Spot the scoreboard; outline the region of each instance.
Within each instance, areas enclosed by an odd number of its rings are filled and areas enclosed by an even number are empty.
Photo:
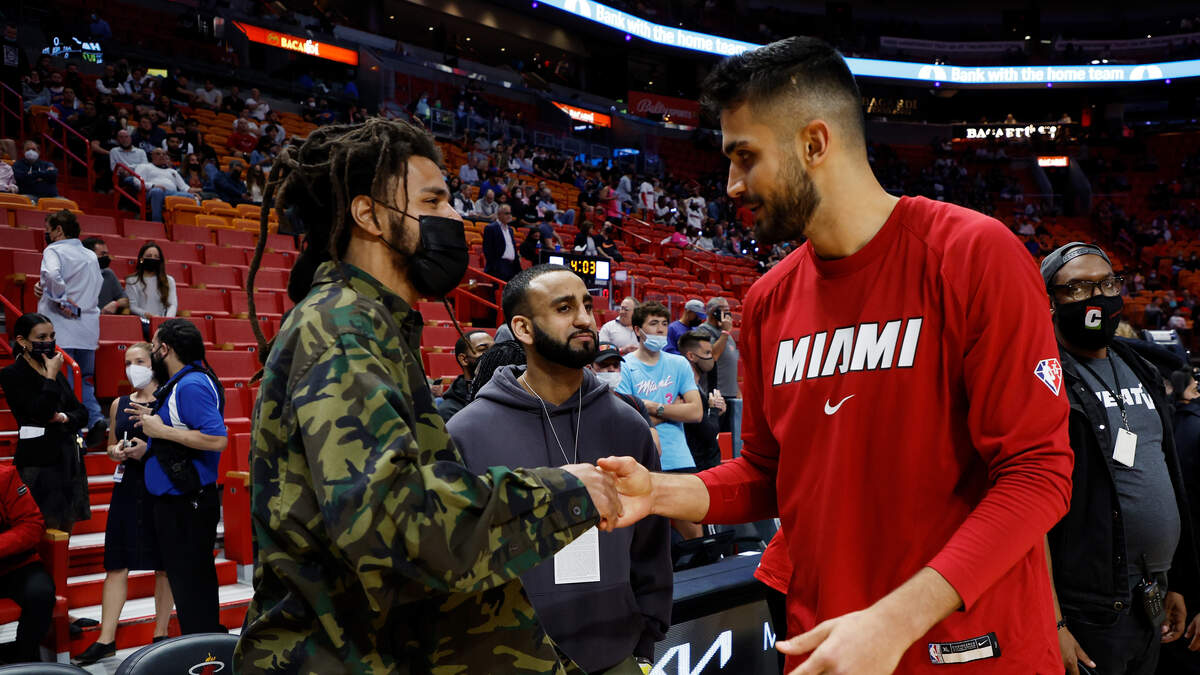
[[[555,252],[547,251],[542,253],[542,262],[561,265],[570,269],[583,279],[588,288],[608,288],[611,274],[610,263],[609,259],[589,256],[568,252]]]

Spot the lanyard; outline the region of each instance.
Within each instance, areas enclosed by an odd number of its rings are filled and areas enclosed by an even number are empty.
[[[547,422],[563,457],[565,463],[570,464],[578,463],[578,443],[579,429],[581,425],[582,384],[578,392],[579,399],[575,432],[574,451],[574,462],[568,457],[554,427],[544,400],[540,396],[528,383],[527,378],[520,381],[540,402]]]
[[[1088,365],[1081,361],[1077,362],[1088,371],[1115,400],[1121,414],[1124,428],[1128,431],[1130,430],[1125,404],[1122,397],[1118,392],[1114,392],[1102,378]],[[1106,360],[1109,364],[1112,370],[1114,381],[1119,391],[1120,387],[1119,378],[1113,362],[1111,356],[1106,356]]]

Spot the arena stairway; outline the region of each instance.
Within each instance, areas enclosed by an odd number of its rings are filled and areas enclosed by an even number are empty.
[[[100,620],[103,583],[104,532],[114,484],[113,475],[116,464],[101,452],[91,451],[85,458],[92,515],[90,519],[77,523],[65,547],[65,590],[59,587],[56,592],[67,599],[67,614],[70,621],[81,619]],[[116,642],[119,658],[152,642],[154,627],[154,572],[130,572],[126,602],[118,624]],[[248,580],[249,568],[225,557],[225,525],[223,517],[217,528],[217,544],[214,553],[220,587],[221,623],[231,629],[240,629],[253,592]],[[0,394],[0,461],[11,462],[15,444],[16,426],[6,401]],[[85,628],[69,640],[69,652],[73,659],[99,638],[99,625]],[[0,643],[15,640],[16,620],[0,625]],[[110,672],[120,660],[111,658],[101,662],[93,672]],[[169,635],[179,635],[178,622],[173,613],[169,628]],[[12,359],[6,355],[0,359],[0,369],[10,364]]]

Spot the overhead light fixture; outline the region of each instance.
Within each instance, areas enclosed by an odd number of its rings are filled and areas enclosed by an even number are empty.
[[[1096,65],[1100,64],[1100,60],[1098,59],[1093,59],[1091,62],[1092,65]]]
[[[390,15],[389,18],[389,20],[395,20],[395,15]]]
[[[501,52],[505,52],[506,51],[506,47],[501,47],[500,50]]]
[[[429,31],[433,31],[435,29],[434,26],[429,26],[428,29]]]
[[[1031,35],[1025,35],[1024,38],[1026,40],[1031,40]]]
[[[469,36],[465,38],[467,42],[468,41],[471,41],[472,38]]]

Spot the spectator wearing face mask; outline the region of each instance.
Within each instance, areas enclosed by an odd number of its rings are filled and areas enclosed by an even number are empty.
[[[146,490],[143,459],[135,458],[144,453],[148,438],[125,411],[132,403],[153,407],[155,392],[161,384],[154,377],[149,343],[138,343],[129,346],[124,352],[125,372],[134,392],[113,400],[109,411],[110,421],[107,454],[118,465],[114,475],[114,487],[106,521],[104,545],[104,563],[105,573],[100,635],[77,659],[78,665],[87,665],[115,655],[117,625],[125,600],[129,571],[134,570],[155,570],[155,615],[154,642],[167,638],[173,599],[158,551],[158,543],[153,521],[153,502]]]
[[[525,368],[509,366],[498,369],[473,402],[448,422],[447,429],[470,471],[483,472],[494,466],[518,467],[545,464],[558,467],[593,462],[614,452],[627,453],[652,470],[657,467],[657,455],[648,429],[639,415],[611,395],[611,390],[584,369],[596,357],[597,343],[591,297],[582,281],[565,266],[541,265],[522,271],[506,285],[502,302],[505,316],[528,361]],[[600,533],[591,529],[572,545],[588,559],[585,564],[568,572],[564,556],[522,574],[522,581],[542,625],[561,650],[586,672],[645,673],[657,641],[662,639],[670,622],[672,575],[667,521],[656,518],[628,529]]]
[[[96,255],[84,247],[78,238],[80,227],[74,214],[65,209],[47,215],[45,236],[47,244],[42,257],[39,281],[34,291],[39,294],[38,311],[53,320],[59,346],[78,364],[83,378],[82,401],[89,414],[88,447],[102,443],[106,423],[105,418],[95,397],[93,384],[95,352],[99,341],[99,310],[98,299],[103,280]]]
[[[42,314],[30,313],[18,318],[11,330],[15,361],[0,372],[0,384],[19,429],[19,435],[14,464],[37,504],[47,527],[70,532],[76,522],[90,518],[86,473],[83,467],[78,433],[87,426],[88,412],[76,397],[72,386],[62,371],[65,358],[56,351],[55,328],[50,319]]]
[[[704,303],[698,299],[690,299],[685,304],[684,311],[680,318],[669,325],[667,333],[667,344],[663,351],[672,354],[679,354],[678,341],[684,334],[699,327],[705,322],[707,315]]]
[[[439,415],[447,422],[471,401],[471,386],[479,360],[494,343],[493,337],[483,330],[470,330],[457,340],[454,350],[455,356],[462,372],[453,382],[445,394],[438,410]]]
[[[1200,601],[1195,592],[1198,572],[1190,512],[1171,425],[1172,412],[1157,370],[1125,343],[1112,340],[1121,315],[1123,278],[1115,275],[1107,254],[1097,246],[1074,241],[1050,253],[1040,265],[1050,303],[1062,364],[1042,362],[1035,374],[1056,390],[1061,386],[1070,402],[1069,439],[1075,456],[1069,512],[1047,534],[1061,657],[1068,672],[1075,673],[1080,662],[1103,673],[1151,673],[1159,659],[1162,645],[1184,637],[1188,605]],[[1198,618],[1185,631],[1193,636],[1200,625]]]
[[[633,311],[632,322],[640,343],[638,349],[626,355],[621,371],[622,381],[616,391],[638,397],[650,414],[652,423],[658,431],[662,449],[661,463],[664,471],[695,472],[695,463],[687,446],[683,428],[683,423],[700,421],[703,415],[701,398],[696,386],[692,370],[686,359],[676,354],[665,353],[667,326],[671,315],[661,303],[650,301],[641,304]]]
[[[129,314],[129,300],[119,279],[110,267],[111,261],[107,245],[103,239],[98,237],[90,237],[82,241],[84,247],[96,254],[103,279],[98,299],[98,305],[102,314]]]
[[[139,249],[137,264],[137,271],[126,279],[125,285],[130,305],[130,312],[146,318],[157,316],[168,317],[177,316],[178,304],[175,279],[165,271],[166,261],[160,248],[154,242],[148,242]]]
[[[680,355],[687,359],[691,366],[702,404],[702,421],[684,424],[685,438],[697,468],[701,470],[717,466],[721,461],[720,450],[717,440],[720,425],[719,419],[726,409],[726,404],[719,390],[710,387],[708,383],[708,375],[714,367],[715,361],[711,340],[708,334],[700,331],[691,331],[683,335],[679,341]]]
[[[621,393],[617,391],[621,381],[621,369],[623,362],[623,353],[612,343],[601,341],[595,358],[592,363],[587,366],[598,380],[607,385],[615,396],[634,408],[649,425],[651,422],[649,414],[642,400],[634,396]],[[661,446],[657,432],[651,425],[650,432],[657,452],[661,455]]]
[[[42,198],[51,197],[58,197],[57,182],[58,174],[57,169],[53,163],[41,159],[37,143],[30,141],[25,141],[23,148],[25,154],[12,165],[15,180],[20,193],[29,197],[35,201]]]

